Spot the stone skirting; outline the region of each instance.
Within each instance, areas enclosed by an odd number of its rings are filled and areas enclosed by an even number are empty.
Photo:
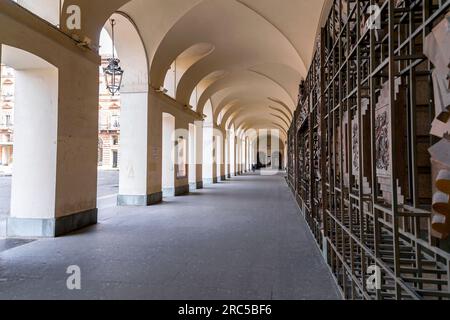
[[[130,196],[128,195],[119,195],[117,199],[117,202],[118,206],[147,206],[159,203],[162,201],[163,196],[162,192],[152,194],[139,196],[139,195]]]
[[[174,192],[175,196],[181,196],[189,194],[190,190],[190,189],[189,185],[184,185],[186,186],[182,186],[176,187]]]
[[[180,196],[184,195],[189,194],[190,190],[190,186],[188,183],[188,185],[176,187],[174,188],[163,188],[163,197],[171,197]]]
[[[216,184],[218,182],[217,178],[206,178],[208,179],[204,179],[204,183],[205,185],[212,184]]]
[[[70,215],[65,217],[48,219],[38,219],[16,218],[8,218],[7,225],[7,236],[9,237],[44,238],[49,238],[58,237],[75,231],[89,226],[97,224],[98,218],[98,210],[95,209],[90,210]]]
[[[203,189],[203,181],[199,181],[201,182],[194,182],[189,184],[190,190],[193,191]]]

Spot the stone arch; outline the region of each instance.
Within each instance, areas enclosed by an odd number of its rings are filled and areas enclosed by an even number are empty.
[[[188,70],[190,68],[199,61],[212,53],[216,47],[209,43],[198,43],[191,46],[178,55],[169,65],[165,67],[165,74],[164,81],[161,85],[159,78],[158,80],[157,72],[164,72],[163,65],[159,64],[163,62],[157,61],[158,55],[152,63],[152,77],[153,83],[157,86],[163,85],[164,89],[167,90],[168,95],[175,99],[177,96],[178,85],[183,76]]]

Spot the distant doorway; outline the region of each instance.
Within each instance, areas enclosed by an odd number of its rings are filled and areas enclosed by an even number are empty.
[[[113,152],[112,150],[112,165],[113,169],[117,169],[118,167],[118,151],[114,150]]]

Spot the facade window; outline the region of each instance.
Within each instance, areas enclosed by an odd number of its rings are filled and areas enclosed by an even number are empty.
[[[98,142],[98,165],[101,166],[103,165],[103,140],[100,138]]]
[[[5,125],[8,126],[12,126],[12,124],[11,115],[5,115]]]
[[[120,127],[120,123],[119,116],[117,115],[112,115],[111,120],[112,129],[119,129]]]
[[[112,142],[114,143],[111,143],[115,146],[118,146],[119,144],[119,137],[117,136],[113,136],[112,138]]]

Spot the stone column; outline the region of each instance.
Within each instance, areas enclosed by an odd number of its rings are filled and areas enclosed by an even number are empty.
[[[240,155],[239,148],[239,141],[237,136],[235,139],[235,175],[238,176],[239,176],[239,153]]]
[[[217,162],[217,179],[221,181],[225,181],[226,180],[225,165],[225,151],[226,147],[225,142],[226,133],[224,133],[218,126],[215,131],[216,131],[216,138]]]
[[[35,56],[27,58],[28,67],[21,65],[10,65],[16,69],[15,134],[15,147],[11,202],[11,215],[7,223],[7,236],[12,237],[53,237],[62,235],[93,224],[97,223],[96,195],[97,181],[98,113],[98,61],[82,58],[76,54],[65,52],[60,54],[72,63],[57,68]],[[2,52],[7,55],[25,57],[28,53],[12,48]]]
[[[148,185],[149,169],[149,160],[153,158],[159,159],[160,147],[155,143],[156,139],[150,141],[149,139],[152,128],[156,131],[161,128],[161,124],[150,117],[151,109],[148,100],[149,92],[121,92],[121,150],[119,194],[118,199],[118,205],[123,206],[145,206],[159,203],[162,199],[162,195],[161,190],[149,190]],[[157,118],[161,123],[161,114]],[[161,132],[156,136],[161,138]]]
[[[198,189],[202,189],[203,187],[203,155],[204,151],[203,146],[203,121],[195,121],[194,126],[195,132],[196,146],[195,150],[196,154],[195,160],[196,170],[196,188]]]
[[[236,148],[237,150],[237,175],[242,175],[242,142],[240,138],[237,138]]]
[[[175,134],[176,122],[175,117],[167,113],[163,113],[162,122],[163,122],[162,139],[162,184],[163,196],[169,197],[171,196],[175,196],[176,192],[175,187],[176,174],[175,169],[175,143],[176,139]]]
[[[203,132],[203,180],[204,184],[212,184],[217,182],[217,179],[215,173],[216,172],[214,154],[214,146],[213,125],[209,123],[204,123]]]
[[[174,168],[175,172],[175,183],[174,196],[180,196],[185,195],[189,193],[189,168],[188,164],[189,154],[189,122],[176,116],[175,121],[175,125],[176,129],[174,138],[175,150],[175,164]]]
[[[230,151],[230,136],[228,132],[226,133],[225,146],[224,145],[225,153],[225,175],[227,179],[230,179],[231,177],[231,170]]]
[[[248,139],[246,136],[245,141],[245,166],[244,170],[247,174],[248,170],[248,162],[249,164],[248,157]]]
[[[189,126],[189,181],[189,186],[190,190],[196,190],[197,188],[197,162],[196,157],[197,153],[196,152],[197,147],[196,146],[196,129],[194,124],[190,123]]]
[[[225,134],[223,134],[221,140],[221,145],[220,143],[221,151],[221,159],[220,174],[222,182],[227,180],[226,173],[226,147]]]

